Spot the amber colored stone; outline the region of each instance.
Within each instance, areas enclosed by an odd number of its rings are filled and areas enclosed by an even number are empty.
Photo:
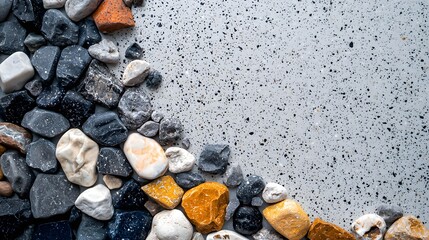
[[[191,223],[195,225],[197,231],[203,234],[207,234],[214,231],[218,231],[222,229],[226,212],[226,208],[229,202],[229,190],[225,185],[215,182],[206,182],[195,187],[187,191],[182,198],[182,206]]]
[[[135,26],[135,21],[134,21],[131,9],[124,4],[123,0],[104,0],[97,9],[92,16],[99,30],[104,33],[111,32],[125,28]]]
[[[184,193],[183,189],[179,187],[171,176],[163,176],[140,188],[152,199],[156,202],[163,207],[167,209],[174,209],[180,202]]]
[[[310,226],[310,220],[306,212],[302,208],[299,203],[295,201],[290,199],[286,199],[278,203],[271,205],[267,207],[263,210],[263,215],[272,227],[279,233],[290,240],[299,240],[303,238],[307,233]]]
[[[10,183],[6,181],[0,181],[0,196],[7,197],[9,197],[13,195],[13,191],[12,187]]]
[[[327,222],[324,221],[319,218],[316,218],[310,227],[307,237],[311,240],[326,240],[330,239],[334,240],[355,240],[356,238],[350,233],[338,226],[334,224]]]
[[[423,223],[413,216],[404,216],[394,222],[387,231],[384,237],[385,240],[405,240],[403,239],[410,240],[429,240],[429,230],[423,224]]]

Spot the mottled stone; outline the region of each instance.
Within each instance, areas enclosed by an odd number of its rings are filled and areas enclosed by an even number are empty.
[[[66,93],[66,90],[57,79],[48,86],[44,88],[37,98],[36,101],[38,107],[50,110],[57,111],[60,109],[61,102]]]
[[[30,130],[35,133],[48,138],[52,138],[59,135],[63,133],[71,127],[67,119],[63,116],[61,114],[37,108],[36,108],[29,112],[26,113],[21,123],[22,126]]]
[[[71,45],[77,44],[79,39],[79,27],[74,23],[63,13],[59,10],[55,9],[48,9],[43,17],[43,24],[41,30],[44,37],[53,45],[61,47],[65,47]]]
[[[183,189],[178,186],[172,177],[167,175],[159,178],[146,185],[142,187],[142,190],[153,200],[159,204],[163,207],[167,209],[173,209],[178,206],[181,200],[184,193]]]
[[[160,86],[162,82],[163,78],[160,72],[156,70],[151,70],[153,71],[150,71],[145,80],[146,85],[149,89],[154,90],[160,87]]]
[[[233,226],[235,231],[241,234],[245,235],[249,235],[254,234],[259,231],[262,227],[262,222],[263,218],[262,215],[257,207],[249,206],[241,206],[236,209],[236,210],[233,216]]]
[[[60,8],[62,8],[65,4],[67,0],[43,0],[43,5],[45,9]]]
[[[68,0],[65,4],[65,11],[70,19],[76,22],[77,22],[85,18],[90,15],[96,10],[98,6],[102,1],[103,0]]]
[[[27,82],[29,80],[33,77],[35,72],[30,60],[27,55],[23,52],[15,52],[3,61],[0,65],[0,87],[4,93],[9,93],[14,91],[21,90]]]
[[[263,228],[255,234],[252,235],[253,239],[256,240],[285,240],[285,238],[273,230],[269,230],[265,228]]]
[[[228,167],[223,181],[226,186],[230,187],[230,188],[239,186],[242,183],[243,179],[243,175],[242,170],[239,164],[237,163],[233,164]]]
[[[68,221],[61,221],[57,222],[54,222],[44,223],[36,226],[33,235],[33,240],[55,240],[59,239],[64,240],[72,240],[73,238],[73,234],[72,229]]]
[[[18,149],[21,153],[25,154],[28,144],[30,144],[32,139],[32,135],[28,131],[21,127],[12,123],[0,122],[0,144],[16,149]]]
[[[204,177],[198,173],[192,172],[183,172],[185,173],[181,173],[177,174],[175,178],[178,185],[183,188],[188,189],[195,187],[205,182],[206,181]]]
[[[26,157],[26,162],[29,167],[33,168],[45,173],[52,173],[56,172],[58,165],[55,155],[55,145],[51,141],[41,138],[36,141],[29,144]]]
[[[9,182],[5,181],[0,181],[0,196],[5,197],[11,197],[14,193],[12,187],[12,186]]]
[[[223,230],[216,232],[212,233],[207,236],[206,240],[247,240],[249,239],[235,232],[228,230]],[[271,239],[264,239],[267,240],[273,240]]]
[[[77,240],[98,240],[105,239],[107,235],[107,226],[106,222],[95,219],[85,214],[82,216],[82,220],[77,230],[76,237]]]
[[[164,117],[164,114],[156,110],[154,111],[153,111],[151,115],[151,119],[155,122],[159,123]]]
[[[185,149],[189,149],[189,148],[191,144],[190,140],[187,138],[186,138],[182,140],[182,147]]]
[[[319,240],[334,239],[351,240],[355,240],[354,236],[350,233],[338,226],[334,224],[327,222],[324,221],[319,218],[316,218],[310,227],[307,237],[311,240]]]
[[[105,33],[114,31],[119,30],[124,28],[133,27],[135,24],[132,13],[130,8],[125,5],[122,0],[104,0],[100,5],[93,15],[92,15],[100,31]]]
[[[99,184],[86,190],[81,193],[75,202],[75,206],[79,209],[84,213],[96,219],[101,220],[108,220],[112,218],[114,210],[112,203],[112,198],[109,189],[103,185]]]
[[[163,118],[160,123],[159,136],[159,140],[161,144],[169,144],[173,143],[178,140],[181,136],[182,135],[183,127],[179,119],[175,118]]]
[[[395,222],[395,221],[403,216],[403,210],[401,207],[397,206],[381,205],[376,208],[376,214],[382,217],[385,221],[387,226],[389,226]]]
[[[283,200],[287,198],[287,193],[286,188],[279,184],[270,182],[271,183],[266,184],[266,185],[262,193],[262,196],[265,202],[270,203],[275,203]]]
[[[28,199],[21,199],[16,196],[10,198],[0,197],[0,239],[13,239],[22,233],[22,232],[32,219],[31,208],[30,203]]]
[[[107,39],[102,39],[100,42],[89,47],[88,50],[89,54],[94,58],[102,62],[114,64],[119,62],[120,58],[119,50],[117,46],[114,42]]]
[[[1,0],[0,3],[0,22],[3,22],[7,17],[9,13],[12,6],[13,0]]]
[[[262,198],[258,197],[253,197],[251,201],[251,206],[259,207],[263,205],[264,201],[263,202]]]
[[[375,214],[365,214],[354,221],[351,226],[351,231],[355,236],[357,239],[362,240],[382,240],[385,232],[386,232],[386,226],[385,222],[383,218]]]
[[[107,187],[108,188],[111,190],[115,189],[119,189],[122,185],[123,183],[121,179],[112,175],[104,175],[103,177],[103,181]]]
[[[139,59],[143,56],[143,50],[141,46],[138,43],[134,43],[128,47],[125,52],[125,56],[126,58],[134,60]]]
[[[137,129],[137,133],[138,132],[144,136],[147,137],[152,137],[156,136],[159,130],[159,123],[152,121],[146,121],[141,127]]]
[[[125,177],[129,176],[132,172],[132,168],[127,160],[125,155],[122,150],[117,148],[106,147],[100,149],[100,153],[98,157],[97,166],[98,172],[102,174],[106,174]]]
[[[8,55],[12,54],[19,51],[24,52],[26,51],[24,43],[27,33],[26,29],[22,27],[16,19],[13,19],[8,21],[0,23],[0,53]],[[15,34],[10,34],[12,32]]]
[[[115,146],[120,144],[127,139],[128,131],[127,129],[118,117],[115,112],[104,112],[102,113],[96,113],[87,119],[82,128],[84,132],[98,143],[102,145],[109,146]]]
[[[247,205],[251,203],[253,197],[258,196],[263,190],[265,186],[265,183],[262,177],[254,175],[250,175],[252,176],[247,177],[239,186],[237,189],[237,197],[242,204],[246,204]]]
[[[235,194],[232,196],[230,196],[230,198],[229,202],[227,206],[225,217],[225,221],[229,221],[232,217],[234,214],[236,210],[240,205],[240,203],[237,198]]]
[[[198,167],[201,171],[214,174],[221,174],[225,173],[228,163],[230,153],[230,149],[228,145],[216,144],[206,144],[201,152],[199,160]],[[161,124],[162,127],[162,121]],[[161,137],[161,132],[160,135]]]
[[[13,4],[12,9],[14,15],[20,22],[24,27],[31,31],[35,32],[39,32],[42,26],[42,19],[45,12],[43,5],[43,0],[14,0]]]
[[[95,104],[92,102],[86,99],[80,94],[77,92],[71,90],[66,93],[62,99],[60,107],[60,112],[69,120],[71,127],[80,127],[95,111]]]
[[[56,46],[45,46],[40,48],[36,51],[32,57],[31,62],[34,67],[36,71],[43,81],[51,81],[55,75],[57,65],[61,52],[60,48]]]
[[[144,123],[149,120],[152,112],[152,105],[149,96],[145,92],[138,88],[131,88],[126,90],[121,98],[117,109],[119,117],[127,128],[134,130],[140,127]]]
[[[111,239],[145,239],[148,235],[151,228],[152,216],[146,211],[132,211],[128,212],[120,211],[116,211],[113,218],[108,225],[108,237]]]
[[[100,42],[102,38],[95,23],[92,19],[88,18],[87,18],[79,23],[79,40],[78,45],[87,48],[90,46]]]
[[[414,216],[404,216],[395,221],[391,227],[389,228],[384,236],[384,240],[425,240],[429,239],[429,229],[425,227],[423,223]]]
[[[155,215],[152,222],[152,226],[151,231],[147,239],[170,240],[191,240],[193,233],[193,228],[191,224],[185,216],[180,210],[175,209],[173,210],[165,210]]]
[[[30,81],[25,84],[24,87],[27,91],[32,97],[38,97],[41,93],[43,90],[43,84],[41,79],[39,78],[41,77],[36,77],[32,80]],[[34,108],[34,104],[33,107],[30,109]],[[24,105],[26,104],[21,104]]]
[[[140,185],[135,181],[131,179],[131,180],[127,181],[119,190],[112,195],[113,204],[115,208],[119,209],[128,210],[135,210],[144,209],[144,206],[147,199],[147,197],[143,191],[141,189]]]
[[[121,81],[124,86],[135,86],[141,84],[146,78],[151,70],[150,65],[148,62],[141,60],[134,60],[128,64],[125,70],[122,78]]]
[[[149,200],[144,204],[144,207],[150,212],[152,216],[154,216],[161,211],[164,210],[160,205],[153,201]]]
[[[177,173],[186,172],[192,170],[196,160],[193,154],[189,153],[187,150],[177,147],[170,147],[165,152],[167,159],[169,163],[169,171],[173,173]]]
[[[38,49],[43,46],[47,43],[44,37],[38,34],[34,33],[29,33],[26,37],[24,41],[24,44],[30,52],[34,52]]]
[[[70,211],[69,221],[73,229],[79,228],[78,227],[82,219],[82,217],[83,213],[75,206],[73,206]],[[73,200],[75,200],[74,198]]]
[[[0,98],[0,117],[5,121],[10,122],[16,124],[20,124],[25,114],[36,106],[34,99],[30,96],[28,94],[25,90],[22,91],[14,92],[6,95]]]
[[[87,50],[83,47],[76,45],[72,45],[74,46],[69,46],[63,49],[57,67],[56,74],[58,79],[61,83],[62,86],[67,87],[71,87],[75,85],[78,81],[84,74],[86,70],[92,59]]]
[[[34,180],[34,176],[30,169],[25,162],[25,158],[21,156],[18,152],[13,150],[9,150],[4,153],[0,158],[0,162],[2,171],[4,175],[8,180],[11,183],[13,191],[18,194],[21,198],[27,197]]]

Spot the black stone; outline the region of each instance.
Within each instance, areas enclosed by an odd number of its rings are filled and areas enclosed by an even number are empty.
[[[218,144],[209,144],[204,147],[199,159],[198,167],[201,171],[214,174],[222,174],[226,172],[228,161],[230,154],[230,149],[228,145]]]
[[[138,88],[128,88],[122,96],[119,102],[117,110],[119,117],[126,127],[131,130],[134,130],[140,127],[145,122],[150,119],[152,111],[152,105],[149,97],[142,89]]]
[[[46,45],[46,41],[44,37],[38,34],[34,33],[29,33],[25,39],[24,42],[25,46],[29,49],[30,52],[34,52],[41,47],[45,45]]]
[[[46,11],[46,12],[43,18],[43,24],[41,29],[42,33],[47,40],[53,45],[61,47],[77,44],[79,39],[79,27],[74,23],[63,13],[59,10],[55,9],[50,9]]]
[[[0,22],[1,22],[5,21],[9,14],[12,6],[13,0],[1,0],[0,3]]]
[[[28,199],[21,199],[16,196],[10,198],[0,197],[0,239],[12,239],[20,235],[27,226],[30,221],[32,220],[32,216],[31,212],[30,203]]]
[[[42,24],[42,20],[45,12],[43,5],[43,0],[14,0],[12,10],[16,18],[20,21],[22,25],[30,31],[35,32],[40,32]]]
[[[79,40],[78,45],[87,48],[90,46],[100,42],[102,38],[94,21],[88,18],[84,19],[79,25]]]
[[[42,80],[47,81],[51,81],[55,75],[55,73],[57,65],[61,52],[60,48],[56,46],[47,46],[39,48],[32,57],[31,62],[33,66]]]
[[[85,214],[82,216],[82,220],[77,231],[76,238],[78,240],[101,240],[106,238],[107,234],[107,223],[93,218]]]
[[[81,83],[78,88],[80,93],[87,99],[91,101],[95,101],[105,107],[110,108],[115,108],[118,104],[121,95],[123,91],[123,88],[115,77],[110,71],[107,66],[103,63],[97,60],[93,60],[90,65],[86,74],[85,79]]]
[[[33,240],[72,240],[72,229],[68,221],[60,221],[58,222],[53,222],[41,224],[36,226],[33,235]]]
[[[85,133],[93,139],[98,143],[102,145],[109,146],[114,146],[118,145],[126,140],[128,135],[128,130],[120,120],[116,113],[112,112],[105,112],[103,113],[96,113],[90,117],[85,122],[82,127],[84,133]]]
[[[80,191],[78,186],[73,184],[69,182],[64,174],[59,174],[55,175],[49,174],[44,174],[42,173],[37,175],[36,180],[31,188],[30,195],[31,208],[34,218],[47,218],[63,214],[70,210],[74,205],[75,201],[79,195]]]
[[[156,70],[152,70],[148,75],[146,78],[145,83],[146,81],[146,86],[150,89],[154,90],[160,87],[161,84],[163,79],[161,74],[160,72]]]
[[[83,213],[75,206],[74,205],[71,209],[69,218],[69,222],[73,229],[77,229],[81,222]]]
[[[204,177],[197,173],[193,172],[183,172],[185,173],[180,173],[176,175],[175,180],[178,185],[183,188],[188,189],[195,187],[205,182],[206,181]]]
[[[145,193],[141,190],[141,186],[133,180],[129,180],[116,192],[112,194],[112,203],[115,208],[126,210],[135,210],[144,209],[144,205],[147,201],[147,197]]]
[[[56,148],[54,144],[48,140],[42,138],[28,145],[26,157],[26,162],[29,167],[36,169],[42,172],[48,173],[52,173],[56,172],[58,166],[58,162],[56,158],[55,153]]]
[[[97,168],[99,173],[103,174],[127,177],[131,174],[132,168],[127,160],[125,155],[121,149],[109,147],[105,147],[100,149],[100,151],[97,162]]]
[[[60,81],[54,81],[52,84],[44,88],[37,98],[36,101],[38,107],[51,110],[57,111],[60,107],[61,102],[66,92],[65,88],[58,82]]]
[[[35,97],[39,96],[43,89],[43,84],[41,79],[37,76],[37,77],[27,83],[26,83],[24,87],[31,96]]]
[[[10,55],[18,51],[27,52],[25,47],[24,42],[27,33],[26,29],[22,27],[18,21],[14,20],[10,20],[0,24],[0,53]]]
[[[393,205],[381,205],[376,208],[376,214],[382,217],[385,221],[387,225],[388,226],[392,225],[395,221],[403,216],[403,210],[401,207]]]
[[[73,91],[68,91],[62,100],[61,104],[61,108],[60,112],[68,119],[72,127],[80,127],[87,119],[89,117],[95,112],[95,104],[90,101],[85,99],[82,95],[77,92]]]
[[[164,145],[173,143],[180,139],[181,135],[182,135],[183,127],[179,119],[175,118],[165,118],[160,121],[159,135],[159,139],[160,143]]]
[[[5,176],[11,184],[14,192],[19,196],[23,198],[27,197],[33,182],[34,176],[30,169],[25,162],[25,158],[20,155],[17,151],[13,150],[7,150],[0,158],[1,168]]]
[[[14,92],[6,95],[0,98],[0,116],[4,121],[13,123],[19,125],[23,118],[26,113],[35,107],[36,104],[33,98],[29,96],[27,92],[24,90],[22,91]]]
[[[64,48],[61,54],[56,71],[57,78],[60,80],[62,86],[66,87],[70,87],[74,86],[83,75],[86,69],[90,63],[92,59],[87,50],[79,45],[74,45]]]
[[[22,126],[32,131],[32,132],[48,138],[52,138],[59,135],[63,133],[71,127],[68,121],[65,117],[58,113],[38,108],[36,108],[29,112],[26,113],[21,123]]]
[[[116,211],[114,215],[112,220],[108,223],[108,237],[115,240],[124,239],[145,239],[148,235],[151,228],[152,218],[151,214],[146,211],[132,211],[128,212],[122,211]]]
[[[265,186],[265,183],[262,177],[254,175],[252,175],[248,177],[238,186],[237,191],[237,197],[241,203],[247,205],[251,204],[252,198],[258,196],[263,190]]]
[[[143,55],[143,50],[141,46],[137,43],[134,43],[128,47],[125,52],[125,57],[129,59],[140,59]]]
[[[25,228],[23,232],[16,238],[14,239],[17,240],[32,240],[35,227],[35,225],[30,225],[26,228]]]
[[[245,206],[241,206],[239,207],[238,207],[233,216],[233,226],[235,231],[241,234],[246,235],[250,235],[254,234],[260,230],[261,230],[263,226],[262,225],[263,217],[258,208],[257,207]]]

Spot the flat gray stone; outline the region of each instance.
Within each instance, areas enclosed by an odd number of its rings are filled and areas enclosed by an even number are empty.
[[[242,170],[239,164],[235,163],[236,164],[232,164],[227,170],[225,174],[224,181],[223,181],[225,185],[231,188],[240,185],[243,180],[243,175]]]
[[[138,132],[144,136],[148,137],[152,137],[156,136],[159,130],[159,123],[152,121],[146,121],[138,130],[137,128],[137,132]]]
[[[33,168],[45,173],[55,173],[58,167],[58,162],[56,158],[55,153],[56,147],[51,141],[41,138],[36,141],[31,143],[28,147],[26,157],[26,162],[29,167]]]
[[[48,138],[52,138],[59,135],[63,133],[71,127],[67,119],[63,116],[61,114],[46,110],[37,108],[36,108],[31,111],[25,114],[21,124],[23,127],[28,129],[35,133]]]

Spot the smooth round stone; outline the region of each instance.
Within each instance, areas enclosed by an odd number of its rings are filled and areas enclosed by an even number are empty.
[[[33,220],[31,212],[31,208],[30,203],[28,199],[21,199],[17,196],[9,198],[0,197],[0,237],[3,239],[13,239],[22,233],[22,232],[31,222]]]
[[[215,232],[208,235],[207,236],[206,240],[220,240],[224,239],[233,240],[247,240],[249,239],[235,232],[228,230],[220,230],[222,231]],[[265,239],[268,240],[273,240],[271,239]]]
[[[29,112],[26,113],[21,123],[22,126],[44,137],[52,138],[61,134],[70,128],[70,124],[66,118],[60,114],[46,110],[36,108]]]
[[[403,215],[403,210],[401,207],[397,206],[382,205],[377,207],[375,213],[380,216],[385,220],[386,224],[390,226],[392,224],[398,219],[402,217]]]
[[[108,225],[108,235],[109,239],[146,239],[148,235],[151,228],[152,216],[146,211],[116,211],[113,218]]]
[[[125,70],[122,78],[121,81],[124,86],[135,86],[141,83],[145,80],[149,73],[151,68],[149,63],[145,61],[141,60],[134,60],[128,64]]]
[[[265,183],[263,179],[260,176],[252,175],[248,177],[247,177],[237,189],[237,197],[243,205],[244,204],[249,205],[254,197],[261,193],[265,187]]]
[[[106,147],[100,149],[100,153],[98,157],[97,166],[98,172],[102,174],[106,174],[125,177],[129,176],[132,172],[132,168],[127,160],[125,155],[121,149],[117,148]]]
[[[43,0],[43,5],[45,9],[60,8],[62,8],[65,4],[67,0]]]
[[[138,132],[144,136],[147,137],[152,137],[156,136],[159,130],[159,123],[152,121],[146,121],[141,127],[137,129],[137,133]]]
[[[13,0],[0,0],[0,22],[3,22],[7,17],[9,13],[12,6],[12,4]]]
[[[125,52],[125,56],[126,58],[135,60],[136,59],[140,59],[143,55],[143,50],[141,46],[137,43],[134,43],[128,47]]]
[[[146,78],[145,82],[147,87],[152,90],[159,88],[162,82],[163,78],[160,72],[156,70],[152,70],[148,75]]]
[[[240,206],[235,212],[233,216],[233,226],[235,230],[236,231],[244,235],[250,235],[255,233],[262,229],[262,222],[263,218],[262,215],[257,207],[249,206]]]
[[[90,15],[96,10],[98,6],[102,1],[100,0],[67,0],[65,4],[65,10],[69,18],[76,22],[77,22],[85,18]]]
[[[108,111],[110,112],[97,113],[88,118],[82,127],[83,131],[87,134],[98,143],[102,145],[109,146],[115,146],[120,144],[127,139],[128,131],[127,129],[115,113]]]
[[[165,152],[167,159],[169,163],[169,171],[173,173],[177,173],[186,172],[192,170],[196,160],[193,154],[189,153],[187,150],[177,147],[170,147]]]
[[[191,240],[193,233],[193,228],[190,222],[180,210],[174,209],[172,210],[165,210],[155,215],[152,221],[152,228],[150,233],[147,239],[170,240]]]
[[[19,126],[11,123],[4,122],[0,122],[0,144],[7,146],[11,148],[18,149],[21,153],[26,154],[27,146],[31,143],[32,137],[31,133]]]
[[[84,19],[79,25],[79,40],[78,45],[88,48],[90,46],[100,42],[102,38],[95,23],[92,19],[88,18]]]
[[[27,92],[23,90],[23,91],[14,92],[6,95],[0,98],[0,116],[4,121],[9,122],[16,124],[20,124],[25,114],[29,111],[34,108],[36,104],[34,100]]]
[[[96,219],[101,220],[108,220],[112,218],[114,210],[112,203],[112,198],[109,190],[106,186],[99,184],[82,192],[76,200],[75,202],[75,206],[84,213]]]
[[[144,123],[149,120],[152,112],[152,105],[149,96],[142,90],[138,88],[131,88],[126,90],[119,102],[117,110],[119,116],[121,120],[128,129],[133,130],[137,129]]]
[[[78,43],[79,33],[79,27],[74,23],[63,13],[59,10],[55,9],[48,9],[43,17],[43,22],[42,26],[41,31],[45,38],[53,45],[61,47],[64,47]]]
[[[286,199],[287,195],[287,191],[286,188],[281,185],[276,183],[270,182],[271,183],[267,183],[262,193],[262,196],[265,202],[270,203],[276,203]]]
[[[30,169],[25,162],[25,158],[20,155],[17,151],[13,150],[7,150],[0,158],[0,163],[2,171],[4,175],[8,180],[11,184],[14,191],[16,193],[22,198],[27,197],[34,180],[34,176]]]
[[[18,51],[24,52],[26,51],[24,43],[27,33],[26,29],[21,26],[21,25],[17,20],[13,18],[14,19],[1,23],[0,24],[0,39],[3,39],[0,42],[0,53],[8,55],[12,54]],[[12,32],[15,34],[10,34]]]
[[[82,216],[82,220],[77,230],[76,237],[77,240],[96,240],[105,239],[107,234],[107,226],[106,222],[95,219],[85,214]]]
[[[92,102],[86,99],[80,94],[74,91],[68,91],[62,99],[60,107],[60,112],[69,120],[71,127],[80,127],[95,111],[95,104]]]
[[[374,214],[367,214],[360,217],[353,222],[351,226],[351,231],[355,236],[356,238],[361,239],[382,240],[385,232],[386,232],[386,224],[383,218],[378,215]]]
[[[107,187],[108,188],[111,190],[115,189],[119,189],[122,185],[123,183],[121,179],[117,177],[110,175],[104,175],[103,177],[103,181]]]
[[[159,139],[161,144],[168,144],[176,142],[181,137],[183,129],[183,126],[178,118],[165,118],[161,120],[160,124],[159,135]]]
[[[89,64],[91,63],[92,59],[87,50],[80,46],[76,45],[72,45],[67,47],[62,50],[60,58],[57,67],[56,71],[56,75],[62,86],[69,88],[77,84],[78,82],[84,74]]]
[[[88,50],[89,54],[94,58],[102,62],[107,63],[118,63],[120,59],[120,56],[118,48],[115,43],[107,39],[104,39],[100,42],[89,47]]]
[[[29,33],[25,39],[24,41],[24,45],[27,47],[30,52],[34,52],[38,49],[43,46],[47,43],[44,37],[38,34],[34,33]]]
[[[21,90],[27,82],[29,80],[33,77],[35,72],[30,60],[28,56],[23,52],[15,52],[3,61],[0,65],[0,87],[4,93],[9,93],[14,91]]]
[[[124,145],[124,152],[127,158],[134,170],[138,175],[140,177],[145,179],[152,180],[157,178],[163,175],[166,171],[168,167],[168,162],[163,149],[155,140],[145,137],[137,133],[131,133],[128,137]]]
[[[72,229],[68,221],[61,221],[57,222],[53,222],[41,224],[36,226],[36,227],[33,234],[33,240],[44,240],[51,239],[72,240],[73,238],[73,234]]]
[[[141,190],[141,186],[135,181],[131,179],[131,180],[127,181],[119,190],[114,193],[113,194],[112,198],[114,207],[117,209],[130,210],[135,210],[144,209],[145,201],[146,203],[147,198],[146,194]]]
[[[55,46],[45,46],[40,48],[36,51],[32,57],[31,62],[34,67],[36,71],[43,81],[51,81],[55,75],[57,65],[61,53],[61,49],[59,47]]]
[[[176,175],[175,179],[177,184],[181,187],[187,189],[189,189],[197,186],[205,182],[206,181],[204,177],[201,175],[197,173],[193,172],[183,172],[185,173],[180,173]]]
[[[228,145],[216,144],[206,144],[204,148],[200,155],[198,167],[201,171],[213,174],[222,174],[226,172],[227,167],[230,154],[230,149]]]
[[[36,141],[31,143],[28,147],[26,158],[26,162],[29,167],[33,168],[45,173],[52,173],[56,172],[58,165],[55,155],[55,145],[48,140],[41,138]]]
[[[226,186],[230,187],[230,188],[239,186],[242,183],[243,179],[243,175],[242,170],[239,164],[235,163],[228,168],[225,174],[224,181],[223,181]]]
[[[57,111],[60,109],[61,102],[66,93],[66,89],[62,86],[61,85],[59,81],[55,80],[52,84],[44,88],[37,98],[36,101],[38,107],[50,110]]]

